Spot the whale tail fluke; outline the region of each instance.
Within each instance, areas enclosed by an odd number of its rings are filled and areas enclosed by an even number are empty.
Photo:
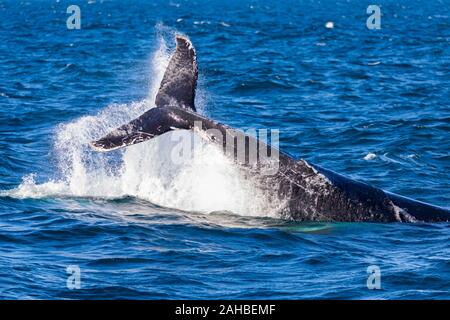
[[[196,121],[211,121],[191,111],[176,107],[169,106],[164,108],[160,107],[152,108],[137,118],[115,129],[101,139],[91,142],[90,145],[94,150],[101,152],[106,152],[143,142],[171,131],[179,129],[189,130],[193,128]]]
[[[196,111],[194,103],[198,74],[198,69],[196,59],[196,53],[192,44],[188,38],[178,35],[176,38],[176,51],[172,56],[165,72],[158,92],[156,98],[155,103],[157,107],[172,106],[185,108]]]
[[[189,39],[183,36],[178,35],[176,38],[176,48],[175,52],[172,56],[165,72],[158,92],[155,100],[156,108],[151,109],[132,121],[114,130],[99,140],[93,141],[90,144],[94,150],[106,152],[131,145],[148,140],[176,128],[184,128],[186,124],[175,121],[168,116],[168,107],[173,107],[187,109],[195,112],[196,110],[194,103],[198,72],[195,49]]]
[[[169,120],[167,110],[163,108],[152,108],[137,118],[126,124],[110,132],[110,133],[98,140],[90,142],[90,146],[96,151],[105,152],[132,145],[148,140],[172,130],[173,121]]]

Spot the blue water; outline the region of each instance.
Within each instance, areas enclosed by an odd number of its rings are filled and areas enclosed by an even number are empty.
[[[87,143],[150,108],[173,45],[173,33],[187,33],[197,49],[200,78],[196,104],[203,114],[238,128],[280,128],[280,147],[291,154],[390,191],[438,205],[450,206],[450,1],[378,1],[382,11],[381,30],[369,30],[366,25],[368,1],[227,1],[158,1],[0,1],[0,245],[0,297],[5,299],[30,298],[170,298],[256,298],[419,299],[450,298],[450,224],[426,224],[298,223],[280,220],[270,201],[251,189],[228,163],[215,154],[213,165],[184,164],[173,168],[165,162],[171,140],[164,136],[123,150],[101,155],[88,149]],[[81,30],[66,29],[66,7],[77,3],[81,9]],[[367,289],[368,266],[377,265],[381,273],[381,290]],[[72,264],[80,267],[80,289],[68,289],[66,268]],[[334,29],[324,27],[327,21],[334,21]]]

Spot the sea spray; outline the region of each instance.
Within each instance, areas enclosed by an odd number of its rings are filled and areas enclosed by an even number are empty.
[[[130,196],[146,200],[158,205],[182,210],[208,213],[215,211],[230,211],[237,214],[243,215],[276,217],[283,204],[265,191],[255,187],[255,183],[250,176],[245,174],[214,145],[200,138],[194,139],[196,134],[188,131],[181,133],[196,141],[194,155],[175,162],[171,158],[177,143],[173,132],[143,143],[109,153],[98,153],[90,149],[89,142],[102,136],[119,126],[130,121],[154,106],[154,100],[170,56],[165,40],[161,35],[159,39],[159,47],[152,56],[150,73],[152,81],[149,85],[149,92],[147,97],[141,101],[124,104],[112,104],[100,111],[97,115],[85,116],[68,123],[59,125],[55,130],[54,149],[59,175],[58,179],[47,181],[43,183],[36,183],[34,179],[35,175],[27,175],[16,189],[5,191],[4,195],[22,198],[35,198],[59,196],[70,197],[93,197],[110,199]],[[197,99],[198,110],[203,110],[202,103],[205,99]]]

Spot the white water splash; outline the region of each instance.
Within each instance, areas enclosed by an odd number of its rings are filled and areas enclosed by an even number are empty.
[[[374,153],[369,152],[363,159],[367,161],[369,161],[374,159],[378,156]]]
[[[147,200],[158,205],[183,210],[203,212],[228,211],[243,215],[264,216],[276,217],[282,205],[270,199],[249,180],[242,175],[240,171],[218,148],[200,139],[194,139],[201,145],[193,157],[174,163],[171,159],[171,153],[177,142],[172,139],[173,133],[169,133],[149,141],[109,153],[97,153],[89,148],[89,142],[103,136],[113,129],[133,119],[154,106],[154,101],[170,56],[164,39],[160,36],[160,46],[152,57],[151,76],[152,81],[147,99],[127,104],[114,104],[107,107],[94,116],[86,116],[57,127],[55,134],[54,153],[57,161],[61,178],[57,180],[51,180],[39,184],[35,182],[35,174],[24,177],[22,183],[15,189],[2,192],[2,195],[20,198],[73,197],[83,197],[116,198],[131,196]],[[195,133],[183,131],[192,138]]]
[[[326,21],[325,28],[329,29],[333,29],[334,27],[334,22],[332,21],[328,21],[327,23]]]

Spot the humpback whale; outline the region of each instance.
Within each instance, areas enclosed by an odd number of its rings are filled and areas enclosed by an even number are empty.
[[[359,181],[354,180],[301,159],[296,159],[257,138],[205,117],[197,113],[194,103],[198,74],[196,52],[190,40],[184,36],[176,35],[176,48],[166,69],[155,100],[155,107],[90,144],[94,150],[105,152],[143,142],[173,130],[195,130],[205,138],[221,147],[227,156],[257,177],[257,181],[276,193],[278,197],[285,200],[286,205],[280,217],[298,221],[368,222],[441,222],[450,221],[450,209],[436,206],[391,193]],[[245,152],[239,156],[239,146],[244,146],[246,150],[256,146],[257,156],[252,156],[251,152]],[[260,156],[261,151],[270,156],[276,155],[276,161],[271,157]],[[276,169],[269,175],[261,172],[267,172],[267,167]]]

